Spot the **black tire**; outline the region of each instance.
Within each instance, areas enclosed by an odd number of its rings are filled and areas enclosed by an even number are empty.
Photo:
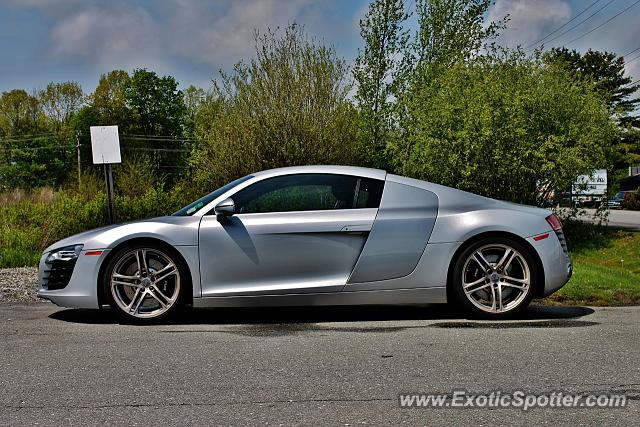
[[[102,279],[103,295],[115,314],[123,323],[134,324],[151,324],[164,322],[173,318],[183,311],[187,304],[191,293],[191,282],[188,267],[177,251],[169,246],[155,243],[140,242],[127,245],[118,249],[111,255],[105,268]],[[147,259],[142,268],[142,273],[138,274],[137,265],[141,253],[145,254]],[[114,273],[119,274],[123,273],[123,269],[130,272],[125,276],[113,277]],[[124,308],[128,303],[135,307],[135,312]],[[176,267],[173,275],[169,263]],[[141,276],[136,280],[132,280],[136,276]],[[119,282],[112,284],[112,279]]]
[[[513,317],[525,310],[536,294],[541,282],[538,267],[529,249],[516,240],[503,237],[491,237],[472,243],[457,258],[453,268],[451,280],[449,284],[449,295],[456,307],[460,308],[469,316],[473,318],[492,319],[505,319]],[[507,254],[505,247],[514,251],[514,256],[506,271],[495,270],[503,256]],[[468,287],[468,294],[464,289],[465,284],[470,285],[476,282],[481,282],[476,285]],[[484,260],[473,256],[479,252],[483,255]],[[480,270],[485,261],[489,261],[486,269]],[[505,249],[505,253],[501,254],[500,249]],[[508,258],[502,264],[507,264]],[[528,283],[523,283],[528,278]],[[526,292],[522,289],[517,288],[526,288]],[[497,297],[502,294],[502,298]]]

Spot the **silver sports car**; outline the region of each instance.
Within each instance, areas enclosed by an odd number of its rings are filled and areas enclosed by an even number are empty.
[[[55,243],[44,251],[39,266],[39,296],[64,307],[99,308],[107,304],[125,320],[143,322],[165,319],[186,306],[207,307],[453,303],[475,316],[501,318],[523,310],[533,298],[549,295],[565,284],[573,272],[559,219],[547,210],[503,202],[423,181],[389,174],[382,170],[337,166],[307,166],[269,170],[242,177],[208,194],[170,216],[110,226],[75,235]]]

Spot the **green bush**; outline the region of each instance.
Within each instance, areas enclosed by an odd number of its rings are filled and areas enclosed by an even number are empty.
[[[161,188],[150,188],[140,197],[135,198],[122,196],[116,198],[116,209],[118,222],[131,221],[146,218],[169,215],[187,204],[193,200],[185,200],[180,191],[179,188],[172,191],[167,192]]]
[[[84,196],[78,192],[57,191],[49,201],[31,197],[0,207],[0,268],[36,265],[43,249],[61,239],[91,229],[107,225],[106,206],[106,196],[104,192],[98,192],[89,197]],[[189,202],[179,186],[172,191],[166,192],[161,188],[149,188],[141,197],[118,196],[116,201],[117,222],[123,222],[170,214]]]
[[[0,229],[0,267],[15,267],[36,265],[39,259],[40,252],[36,249],[39,245],[39,238],[36,228],[18,229],[13,229],[5,224]]]
[[[538,190],[545,187],[559,198],[578,174],[586,174],[606,164],[607,150],[616,133],[616,127],[600,94],[587,82],[576,82],[570,73],[556,64],[547,64],[517,53],[483,57],[446,67],[427,67],[413,83],[406,100],[407,118],[404,122],[404,135],[390,142],[389,153],[398,173],[499,199],[534,205],[543,203],[546,194]]]
[[[151,189],[155,186],[158,181],[155,172],[155,167],[148,155],[140,155],[123,162],[115,171],[115,182],[118,194],[132,198],[143,196]]]
[[[639,188],[628,196],[624,201],[622,205],[623,209],[636,210],[640,210],[640,188]]]
[[[61,191],[56,193],[51,201],[42,201],[24,200],[0,208],[0,222],[3,226],[0,230],[0,267],[6,267],[34,265],[37,261],[42,250],[52,243],[67,236],[100,226],[105,224],[105,198],[104,193],[94,194],[94,198],[87,200],[79,195]]]
[[[256,39],[256,54],[253,60],[237,63],[232,74],[223,74],[220,85],[216,87],[215,96],[220,103],[216,118],[202,136],[206,139],[194,147],[191,162],[194,177],[200,188],[223,185],[239,177],[261,170],[278,167],[311,164],[352,164],[355,157],[358,123],[358,114],[347,96],[351,88],[349,70],[345,61],[337,57],[334,50],[323,46],[308,38],[301,29],[294,24],[281,32],[270,32]]]
[[[596,224],[579,220],[574,218],[565,218],[562,223],[564,232],[570,252],[578,252],[589,249],[598,249],[608,247],[615,233],[602,224]]]

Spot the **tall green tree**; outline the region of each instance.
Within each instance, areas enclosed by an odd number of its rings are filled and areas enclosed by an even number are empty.
[[[484,23],[484,18],[492,0],[416,0],[416,11],[418,26],[414,46],[417,64],[431,64],[436,63],[444,65],[453,64],[461,60],[465,60],[474,55],[489,41],[497,36],[500,30],[504,25],[504,21]]]
[[[91,107],[95,109],[101,123],[95,123],[95,125],[117,125],[122,129],[126,131],[130,124],[130,116],[125,97],[125,89],[129,83],[130,77],[126,71],[120,70],[113,70],[106,74],[101,75],[98,85],[90,98]]]
[[[505,21],[484,23],[484,17],[492,1],[488,0],[416,0],[414,11],[418,28],[411,33],[406,22],[409,15],[401,0],[375,0],[370,5],[367,13],[360,23],[361,33],[365,46],[356,61],[354,75],[358,83],[357,102],[362,117],[361,148],[362,163],[390,169],[391,165],[386,150],[393,139],[401,140],[406,139],[405,131],[414,119],[409,113],[409,106],[415,93],[413,87],[438,75],[440,70],[474,57],[496,37]]]
[[[185,109],[183,94],[178,88],[178,84],[174,77],[170,76],[159,77],[156,73],[145,69],[136,69],[128,82],[124,85],[124,96],[126,105],[133,117],[133,123],[130,130],[146,135],[181,136],[183,128],[183,120]]]
[[[353,73],[357,84],[356,100],[361,117],[361,131],[360,140],[362,145],[360,162],[366,165],[383,168],[387,167],[385,152],[387,142],[391,135],[393,127],[393,101],[401,90],[400,86],[406,82],[407,74],[410,64],[408,51],[409,32],[401,27],[408,17],[403,0],[373,0],[364,18],[360,20],[360,34],[366,44],[357,56]]]
[[[183,100],[185,107],[185,128],[193,129],[194,124],[197,113],[206,101],[207,95],[206,90],[191,85],[183,91]]]
[[[221,103],[220,112],[204,142],[195,147],[192,162],[196,179],[203,188],[211,188],[243,175],[263,169],[284,166],[325,163],[336,164],[352,163],[356,146],[357,126],[357,113],[347,97],[351,87],[349,70],[344,60],[337,57],[334,50],[309,39],[299,26],[294,24],[279,32],[270,32],[256,36],[255,57],[249,61],[236,63],[233,73],[222,75],[216,91]]]
[[[592,82],[606,102],[612,115],[616,120],[620,129],[619,137],[608,141],[611,145],[609,162],[613,169],[609,171],[610,179],[614,185],[617,180],[628,175],[628,166],[640,164],[640,119],[636,110],[640,102],[640,98],[635,95],[640,88],[640,84],[632,85],[632,78],[625,75],[625,63],[624,58],[613,53],[589,50],[583,54],[576,50],[570,50],[564,47],[551,50],[545,57],[548,62],[558,61],[562,64],[580,81]]]
[[[211,130],[213,123],[220,111],[221,105],[221,101],[214,91],[200,88],[193,86],[189,86],[184,92],[185,114],[184,135],[189,138],[203,139],[208,135]]]
[[[68,124],[71,118],[80,108],[84,100],[84,94],[80,85],[76,82],[69,82],[55,83],[53,82],[48,84],[46,88],[38,92],[38,97],[43,110],[50,121],[52,129],[59,132]]]
[[[69,151],[57,133],[53,132],[50,119],[44,114],[43,109],[37,94],[32,95],[23,90],[14,90],[3,93],[0,99],[0,141],[2,145],[4,158],[0,170],[0,189],[15,188],[33,189],[46,185],[59,185],[65,180],[68,167]]]
[[[16,89],[7,92],[3,92],[0,98],[0,142],[2,149],[3,157],[2,161],[6,166],[10,166],[12,162],[12,149],[17,146],[20,146],[22,141],[21,136],[37,134],[41,132],[43,128],[43,117],[41,108],[37,98],[20,89]]]
[[[14,136],[32,133],[41,129],[43,125],[42,109],[37,97],[29,94],[25,91],[21,89],[17,89],[6,92],[3,92],[0,98],[0,116],[3,121],[2,133],[6,136]]]
[[[516,52],[497,56],[482,56],[441,69],[437,76],[427,81],[421,81],[412,87],[415,94],[408,106],[412,121],[408,122],[407,137],[390,148],[390,152],[398,170],[404,174],[500,199],[529,204],[542,204],[551,193],[560,198],[579,174],[590,174],[593,170],[607,165],[608,141],[615,137],[617,128],[601,95],[589,82],[577,82],[566,68],[547,64]]]
[[[605,96],[612,113],[620,116],[623,122],[632,120],[636,108],[640,102],[639,98],[632,97],[640,88],[640,84],[631,85],[633,78],[625,75],[625,63],[624,58],[614,53],[589,50],[583,54],[576,50],[570,50],[563,47],[552,49],[547,55],[547,60],[562,60],[577,77],[593,81],[596,87]]]
[[[94,92],[87,97],[87,102],[73,117],[71,121],[72,135],[78,135],[81,145],[81,159],[91,159],[90,126],[102,126],[117,125],[122,132],[128,133],[132,123],[132,116],[125,102],[124,90],[130,79],[129,74],[122,70],[114,70],[100,76],[99,82]]]

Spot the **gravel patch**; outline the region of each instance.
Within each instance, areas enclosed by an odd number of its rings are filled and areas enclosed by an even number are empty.
[[[37,287],[37,268],[31,267],[24,267],[20,268],[10,268],[0,269],[0,303],[20,303],[44,301],[36,297]]]

